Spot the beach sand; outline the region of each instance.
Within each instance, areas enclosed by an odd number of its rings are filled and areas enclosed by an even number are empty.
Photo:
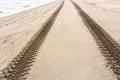
[[[107,68],[106,67],[104,58],[101,54],[101,53],[96,44],[94,39],[91,34],[87,28],[84,24],[81,18],[78,14],[74,7],[70,2],[69,0],[66,0],[65,3],[52,27],[45,40],[39,51],[39,53],[31,70],[29,76],[28,74],[27,80],[70,80],[116,80],[116,79],[111,70]]]
[[[30,72],[27,77],[27,80],[117,80],[115,76],[110,68],[106,67],[106,61],[104,57],[102,55],[93,37],[88,29],[84,24],[81,18],[77,12],[77,11],[69,0],[65,0],[65,4],[64,4],[55,21],[46,38],[39,50],[39,53],[32,67],[31,68]],[[9,63],[12,58],[16,56],[32,37],[41,27],[43,24],[56,9],[58,8],[62,1],[60,0],[41,7],[39,7],[9,16],[0,19],[0,45],[0,70],[1,70]],[[84,7],[86,5],[82,4],[82,8],[85,8],[85,10],[91,15],[90,11],[91,7],[88,11],[88,9]],[[79,4],[81,4],[81,2],[77,0],[74,0]],[[98,21],[99,23],[98,19],[94,19]]]

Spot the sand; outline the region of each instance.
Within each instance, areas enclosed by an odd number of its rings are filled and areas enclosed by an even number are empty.
[[[36,32],[37,31],[40,29],[43,24],[52,13],[56,10],[59,5],[60,5],[61,1],[55,1],[57,2],[50,3],[47,5],[46,5],[32,9],[20,12],[20,13],[15,14],[1,18],[0,19],[0,70],[4,68],[10,61],[10,60],[16,56],[27,43]]]
[[[110,69],[106,67],[106,62],[100,51],[97,46],[94,39],[91,34],[87,28],[84,24],[81,18],[77,13],[77,12],[69,0],[66,0],[64,5],[59,14],[56,20],[46,38],[43,44],[39,50],[39,53],[31,70],[29,76],[28,74],[27,80],[117,80]]]
[[[87,3],[90,1],[88,0],[75,0],[74,1],[78,3],[76,4],[79,4],[82,9],[86,12],[100,25],[101,25],[102,28],[106,30],[106,32],[108,32],[114,39],[120,43],[120,28],[119,30],[120,24],[120,14],[119,7],[120,9],[119,5],[118,7],[119,1],[116,0],[116,1],[109,0],[108,2],[111,1],[111,2],[105,5],[104,1],[105,2],[106,1],[107,3],[107,0],[101,1],[103,0],[96,1],[99,2],[95,4],[95,0],[92,1],[92,0],[91,1],[91,3],[94,2],[94,4]],[[117,6],[118,10],[115,10],[117,9],[113,7],[116,6]],[[118,4],[114,4],[117,2],[118,2]],[[98,4],[101,4],[99,7]],[[101,5],[102,7],[100,7]],[[103,6],[102,5],[103,3]],[[112,4],[114,5],[111,5]]]

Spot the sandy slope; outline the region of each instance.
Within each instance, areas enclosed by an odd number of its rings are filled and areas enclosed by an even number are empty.
[[[93,5],[100,8],[107,10],[114,11],[120,11],[120,0],[83,0],[88,4]]]
[[[41,6],[43,7],[38,7],[30,10],[24,11],[20,13],[16,14],[6,17],[0,18],[0,71],[4,66],[8,65],[7,64],[11,59],[12,58],[16,56],[25,45],[31,38],[35,33],[36,31],[40,29],[42,25],[47,19],[57,8],[61,2],[62,1],[57,1],[52,3],[51,3],[47,5]]]
[[[120,42],[120,11],[119,10],[117,11],[109,11],[109,9],[105,9],[104,10],[105,6],[102,6],[103,8],[98,7],[92,4],[89,4],[85,2],[88,0],[73,0],[77,2],[77,4],[79,4],[85,12],[86,12],[100,25],[111,35],[112,35],[113,38]],[[113,1],[111,4],[114,4],[113,6],[113,8],[115,4],[113,3],[114,2],[117,2],[117,0],[115,1]],[[102,0],[101,3],[103,4],[105,3],[102,3]],[[108,6],[109,4],[105,5]],[[117,4],[116,5],[117,7]]]
[[[45,41],[40,49],[39,54],[37,57],[36,61],[33,66],[32,69],[29,74],[27,80],[116,80],[112,74],[112,72],[106,68],[105,63],[105,61],[98,48],[94,40],[89,31],[86,27],[73,6],[70,2],[71,1],[67,0],[66,1],[57,18],[48,35]]]

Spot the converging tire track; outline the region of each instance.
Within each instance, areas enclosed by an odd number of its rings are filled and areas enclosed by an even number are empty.
[[[103,54],[108,62],[107,62],[110,67],[116,75],[118,80],[120,80],[120,46],[108,33],[107,34],[105,30],[101,28],[101,26],[96,23],[92,18],[79,7],[80,6],[75,3],[76,2],[71,1],[75,7],[78,11],[87,27],[88,27],[95,39],[97,43]]]
[[[40,47],[48,33],[58,14],[62,7],[64,3],[64,0],[62,3],[58,8],[52,15],[52,16],[49,17],[47,21],[43,24],[42,29],[39,30],[33,37],[29,43],[28,41],[28,43],[16,57],[14,58],[13,59],[8,66],[3,69],[0,74],[0,80],[25,80],[27,75],[28,73],[29,75],[29,70],[31,70],[31,66],[33,65],[34,61],[34,60],[36,57],[38,53],[38,51]]]

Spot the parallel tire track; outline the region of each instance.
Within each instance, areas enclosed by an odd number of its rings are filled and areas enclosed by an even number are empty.
[[[62,3],[54,13],[49,17],[47,21],[43,24],[42,29],[39,30],[33,37],[29,43],[28,41],[28,43],[16,57],[11,60],[10,64],[1,71],[0,76],[0,80],[25,80],[27,76],[28,73],[29,75],[29,70],[31,70],[31,66],[32,66],[35,59],[37,55],[39,49],[44,40],[47,35],[47,34],[49,31],[56,18],[64,3],[64,0]]]
[[[101,26],[96,23],[92,18],[79,7],[80,6],[75,3],[76,2],[71,1],[75,7],[78,11],[82,18],[84,22],[94,37],[98,45],[106,59],[109,67],[111,68],[116,75],[117,79],[120,80],[120,46],[107,32],[102,28],[101,27]]]

